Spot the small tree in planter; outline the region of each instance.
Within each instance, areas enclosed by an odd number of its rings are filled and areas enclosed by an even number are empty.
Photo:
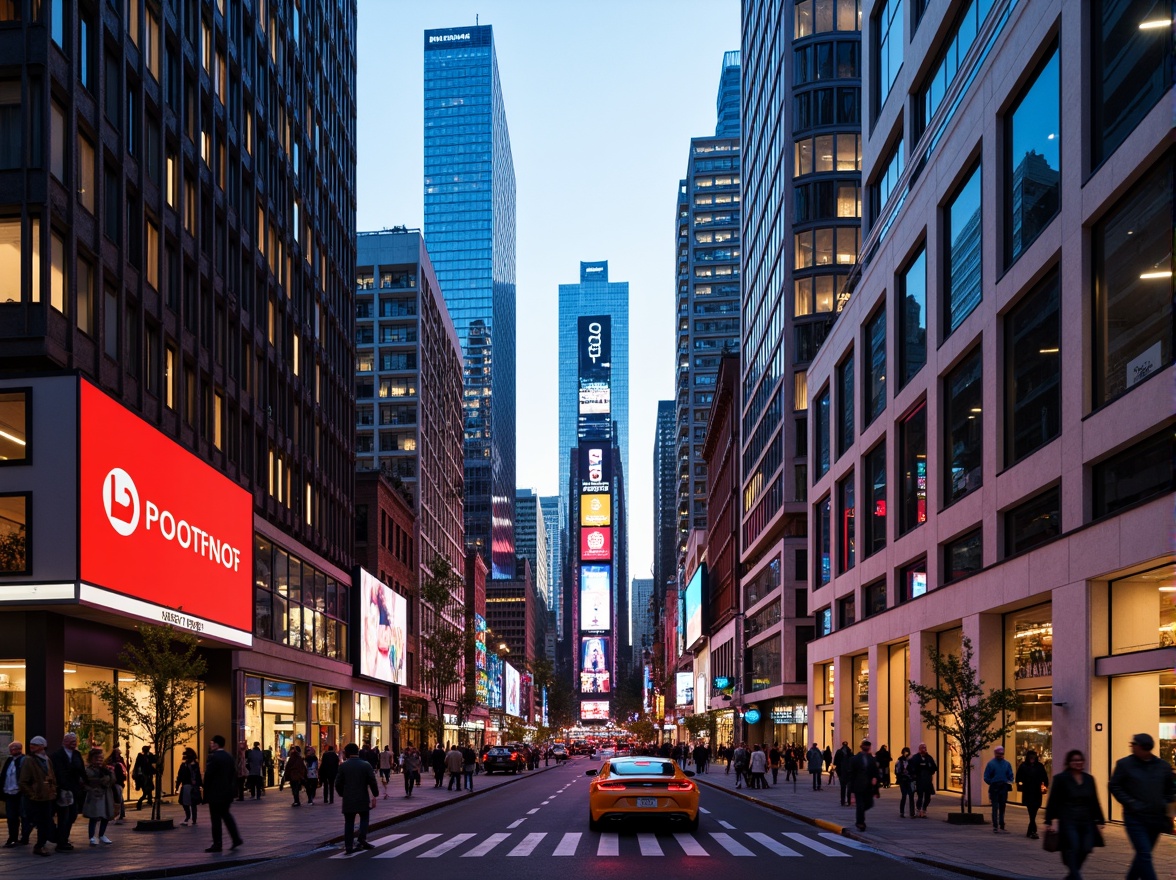
[[[909,680],[909,688],[919,702],[921,716],[925,724],[942,733],[957,744],[963,768],[960,816],[972,814],[971,770],[976,758],[992,743],[1002,739],[1015,728],[1013,717],[1019,702],[1015,690],[1008,688],[985,690],[974,665],[974,650],[970,639],[965,636],[962,641],[963,656],[942,653],[933,645],[928,647],[928,656],[935,674],[936,683],[933,687]]]
[[[191,633],[171,627],[143,624],[138,627],[143,647],[127,643],[118,656],[120,667],[133,675],[138,687],[133,690],[118,687],[110,681],[90,681],[90,688],[107,707],[120,726],[137,732],[151,744],[156,756],[156,764],[151,823],[161,823],[161,799],[164,771],[164,758],[186,738],[198,732],[198,728],[187,721],[201,678],[207,671],[206,660],[198,653],[199,639]],[[164,827],[149,824],[147,828]]]

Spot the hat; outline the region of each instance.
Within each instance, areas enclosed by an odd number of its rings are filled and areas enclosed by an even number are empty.
[[[30,745],[38,745],[43,747],[47,745],[47,740],[42,736],[34,736],[30,741]]]
[[[1006,751],[1005,750],[1003,746],[997,746],[994,748],[994,752],[1002,754]]]
[[[1133,736],[1132,741],[1132,745],[1137,745],[1147,751],[1153,751],[1155,743],[1153,737],[1146,733],[1138,733]]]

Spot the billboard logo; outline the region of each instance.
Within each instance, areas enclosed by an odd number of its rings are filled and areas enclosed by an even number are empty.
[[[136,529],[140,518],[140,504],[138,492],[134,482],[128,473],[120,468],[113,468],[106,476],[103,483],[103,500],[105,512],[112,528],[122,537],[130,536]]]
[[[588,533],[587,542],[589,549],[596,551],[602,550],[605,542],[603,534],[598,530]]]
[[[588,452],[588,460],[590,465],[600,465],[603,460],[603,450],[599,448],[590,448]]]
[[[593,364],[602,356],[602,335],[603,329],[600,323],[594,321],[588,325],[587,348],[587,353]]]

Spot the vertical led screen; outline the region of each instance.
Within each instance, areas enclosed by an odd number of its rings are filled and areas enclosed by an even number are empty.
[[[504,663],[504,710],[507,715],[520,716],[520,675],[518,670],[508,663]]]
[[[609,721],[609,701],[604,700],[602,701],[585,701],[581,702],[581,709],[580,716],[582,721]]]
[[[602,564],[585,564],[580,567],[580,632],[599,632],[611,629],[611,566]]]
[[[488,678],[486,640],[487,624],[485,619],[482,615],[474,614],[475,634],[475,689],[477,705],[488,706],[489,702],[489,687]]]
[[[683,706],[690,705],[694,702],[693,679],[692,673],[688,672],[677,672],[675,678],[676,700],[676,706]]]
[[[684,601],[685,609],[685,644],[688,649],[694,645],[703,635],[703,616],[704,594],[706,586],[706,565],[702,564],[696,570],[686,588]]]
[[[488,708],[502,710],[503,706],[503,686],[504,664],[500,656],[496,654],[488,654],[487,672],[488,694]]]
[[[393,684],[406,685],[405,668],[405,638],[407,626],[407,604],[405,599],[365,570],[360,569],[360,594],[361,648],[359,658],[359,674]]]
[[[584,694],[607,694],[611,692],[610,657],[610,638],[606,636],[581,636],[580,691]]]
[[[580,526],[585,527],[611,526],[611,496],[606,494],[596,494],[588,495],[580,494]]]
[[[607,315],[579,317],[578,322],[579,382],[577,435],[580,440],[609,439],[611,431],[611,317]]]
[[[612,529],[608,527],[583,527],[580,532],[581,547],[580,552],[580,558],[582,562],[603,561],[610,561],[612,557]]]

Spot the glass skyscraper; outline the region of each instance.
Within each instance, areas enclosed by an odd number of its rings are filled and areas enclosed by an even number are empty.
[[[541,496],[540,502],[547,534],[548,578],[550,598],[549,610],[554,614],[556,638],[562,638],[562,618],[563,596],[562,591],[564,556],[563,552],[564,516],[565,509],[561,496]]]
[[[467,546],[479,548],[494,578],[514,578],[514,533],[516,406],[516,264],[515,176],[491,25],[430,30],[424,32],[424,193],[426,243],[465,357],[465,533]]]

